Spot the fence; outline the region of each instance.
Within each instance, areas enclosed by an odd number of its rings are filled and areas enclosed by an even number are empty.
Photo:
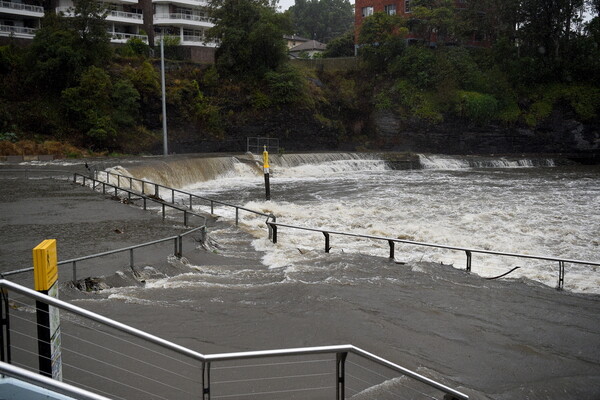
[[[423,399],[440,399],[447,394],[453,399],[468,399],[468,396],[445,385],[352,345],[346,345],[255,351],[206,355],[65,302],[2,279],[0,281],[2,309],[2,360],[25,370],[36,371],[38,358],[37,345],[36,301],[60,309],[61,358],[63,383],[114,399],[196,399],[243,398],[267,400],[272,399],[344,399],[351,395],[372,391],[391,394],[394,398]]]
[[[175,194],[178,193],[188,199],[187,207],[193,211],[193,199],[197,200],[201,202],[208,202],[210,205],[210,213],[214,215],[214,208],[215,204],[235,209],[235,224],[239,225],[239,212],[243,211],[266,217],[268,222],[269,220],[276,221],[276,217],[272,214],[268,214],[229,203],[204,197],[185,191],[169,187],[149,181],[113,173],[106,170],[101,173],[106,175],[106,182],[96,179],[93,180],[114,188],[119,188],[130,193],[137,193],[133,191],[133,182],[141,183],[141,195],[144,196],[146,192],[146,185],[153,189],[153,200],[163,202],[160,199],[160,190],[170,192],[171,204],[175,204]],[[83,177],[83,183],[85,186],[85,176],[75,173],[74,182],[78,181],[77,176]],[[124,189],[120,186],[122,182],[128,182],[129,189]],[[109,184],[111,177],[116,178],[116,185]],[[182,205],[187,205],[182,197]],[[176,208],[176,206],[165,203],[167,205]],[[88,177],[86,179],[92,179]]]
[[[596,262],[543,256],[530,255],[514,253],[501,252],[479,249],[468,248],[421,242],[389,237],[377,236],[313,228],[277,223],[274,221],[266,223],[271,227],[269,236],[275,244],[278,240],[278,227],[301,230],[312,232],[319,232],[323,234],[324,238],[324,247],[327,254],[330,250],[330,235],[336,235],[382,241],[387,241],[389,245],[389,258],[393,259],[395,256],[395,244],[400,243],[418,246],[430,247],[449,250],[465,252],[466,258],[466,271],[471,273],[472,263],[472,257],[473,253],[485,254],[518,258],[542,260],[557,262],[559,265],[559,269],[557,289],[562,289],[564,285],[565,269],[565,263],[581,264],[595,266],[600,266],[600,262]]]
[[[262,154],[266,145],[267,151],[277,153],[279,150],[279,138],[257,137],[247,137],[247,142],[246,151],[255,154]]]

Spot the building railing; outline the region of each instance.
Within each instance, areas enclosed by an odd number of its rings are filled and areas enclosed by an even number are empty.
[[[175,193],[183,195],[181,200],[183,205],[186,206],[184,198],[187,198],[188,202],[187,206],[192,211],[194,205],[200,205],[198,202],[208,202],[210,205],[210,213],[214,215],[214,204],[235,209],[235,224],[239,225],[239,213],[242,211],[266,217],[268,221],[276,222],[276,216],[272,214],[268,214],[233,204],[213,199],[200,196],[186,191],[173,188],[145,180],[106,171],[96,171],[99,180],[100,175],[105,175],[107,185],[111,180],[111,176],[114,184],[109,186],[123,188],[122,184],[127,184],[129,192],[133,190],[133,183],[135,182],[141,185],[141,194],[145,196],[148,188],[155,198],[160,198],[160,191],[163,190],[170,194],[172,204],[175,204]],[[194,203],[194,200],[198,201]]]
[[[276,395],[280,398],[291,398],[295,394],[301,393],[303,398],[310,398],[310,392],[341,400],[346,398],[346,391],[360,392],[386,382],[397,381],[396,391],[406,394],[416,392],[433,399],[468,399],[467,395],[418,373],[352,345],[324,346],[213,354],[206,355],[66,302],[40,293],[4,279],[0,279],[2,320],[2,361],[32,370],[36,370],[37,341],[35,332],[39,328],[35,318],[36,304],[43,303],[60,310],[61,359],[63,382],[107,397],[130,398],[163,398],[196,399],[201,395],[202,399],[232,397],[257,398],[264,399],[266,394]],[[78,325],[84,329],[85,335],[77,333]],[[281,362],[260,362],[276,358]],[[250,365],[243,360],[257,360]],[[385,385],[386,392],[390,391],[390,385]]]
[[[6,8],[23,11],[28,11],[42,14],[43,16],[44,12],[44,11],[43,7],[39,6],[10,2],[0,1],[0,8]]]
[[[206,16],[200,15],[191,14],[177,13],[163,13],[161,14],[155,14],[154,17],[155,20],[181,20],[197,22],[202,22],[212,24],[212,19]]]
[[[18,35],[29,35],[34,36],[37,29],[33,28],[17,27],[14,26],[0,25],[0,33],[6,33]]]
[[[111,34],[112,40],[126,41],[130,39],[137,38],[141,40],[146,43],[148,43],[148,36],[146,35],[132,34],[128,33],[116,32],[109,31],[110,36]]]
[[[143,14],[141,13],[136,13],[128,12],[113,10],[108,10],[108,12],[107,16],[109,16],[119,18],[132,19],[140,21],[144,20],[143,19]]]
[[[325,246],[324,247],[326,253],[330,252],[330,235],[335,235],[381,241],[387,241],[389,246],[389,258],[394,259],[395,255],[395,244],[398,243],[464,252],[466,256],[466,271],[471,273],[472,263],[472,254],[474,253],[528,259],[557,262],[559,266],[558,282],[557,289],[564,289],[565,263],[596,266],[600,266],[600,262],[588,261],[545,256],[532,255],[494,251],[474,248],[469,248],[432,243],[421,242],[395,238],[391,237],[378,236],[331,230],[320,228],[313,228],[272,222],[266,222],[271,227],[269,236],[275,244],[278,240],[278,228],[284,228],[323,233]]]

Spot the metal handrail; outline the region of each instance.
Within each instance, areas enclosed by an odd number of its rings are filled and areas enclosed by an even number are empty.
[[[267,223],[271,218],[275,223],[276,217],[272,214],[268,214],[229,203],[200,196],[193,193],[159,184],[154,182],[114,173],[107,171],[103,171],[107,177],[107,182],[111,181],[109,176],[113,176],[117,177],[117,186],[121,187],[120,182],[121,178],[128,180],[130,189],[132,188],[132,182],[137,182],[142,184],[142,194],[145,194],[145,186],[146,184],[154,186],[155,195],[158,196],[159,189],[165,189],[171,192],[171,203],[175,203],[174,198],[175,193],[177,193],[189,196],[190,202],[189,206],[192,210],[192,198],[210,202],[211,208],[211,214],[214,214],[214,204],[220,205],[233,208],[236,210],[236,225],[239,223],[239,210],[267,217]]]
[[[533,255],[494,251],[482,249],[452,246],[434,243],[421,242],[390,237],[361,234],[317,228],[313,228],[272,222],[266,222],[271,228],[272,234],[271,236],[273,243],[277,243],[277,228],[281,227],[322,233],[325,238],[325,252],[329,253],[330,247],[329,234],[367,239],[387,241],[390,247],[390,254],[389,258],[394,258],[394,244],[399,243],[457,251],[465,251],[467,258],[466,271],[471,272],[472,253],[475,253],[502,256],[559,262],[559,279],[557,288],[562,290],[564,282],[564,263],[600,266],[600,262],[570,259],[555,257]]]
[[[4,362],[0,361],[0,374],[18,379],[53,391],[64,395],[82,400],[110,400],[109,398],[82,389],[42,375],[30,371]]]
[[[462,400],[469,400],[467,395],[415,372],[352,345],[343,345],[297,348],[280,349],[205,355],[143,331],[79,307],[55,298],[46,295],[4,279],[0,279],[0,288],[7,289],[41,302],[75,314],[131,335],[203,363],[203,370],[210,367],[210,363],[220,361],[231,361],[271,357],[312,355],[317,354],[346,354],[351,353],[370,360],[439,390]],[[210,374],[203,374],[203,385],[205,389],[209,387]],[[210,390],[205,390],[203,395],[204,399],[210,399]],[[343,377],[337,377],[337,384],[343,386],[344,381]]]
[[[172,236],[140,244],[108,251],[57,262],[58,266],[69,264],[73,264],[73,271],[72,280],[77,281],[77,271],[76,266],[77,262],[120,253],[128,251],[130,252],[130,267],[133,268],[134,264],[133,250],[152,245],[161,243],[172,240],[174,241],[174,254],[178,257],[182,257],[183,251],[182,238],[199,230],[203,230],[202,242],[205,240],[206,225],[202,225],[202,226],[192,229],[179,235]],[[34,267],[30,267],[21,269],[0,273],[0,276],[5,277],[33,271]]]

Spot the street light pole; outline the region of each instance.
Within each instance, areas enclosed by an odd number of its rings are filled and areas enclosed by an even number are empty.
[[[168,147],[167,126],[166,103],[165,73],[164,52],[164,32],[161,38],[161,44],[160,48],[161,52],[161,75],[162,97],[162,111],[163,133],[163,155],[166,156],[168,155]]]

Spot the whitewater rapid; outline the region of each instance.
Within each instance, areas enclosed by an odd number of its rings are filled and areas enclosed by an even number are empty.
[[[394,171],[382,157],[371,154],[289,154],[271,157],[271,201],[264,201],[264,185],[258,157],[242,160],[232,157],[221,160],[187,160],[165,168],[137,171],[137,176],[167,185],[179,187],[205,197],[217,199],[276,216],[279,223],[326,230],[395,238],[467,248],[598,262],[600,258],[598,232],[600,225],[600,174],[598,168],[565,166],[557,167],[553,159],[457,157],[419,154],[420,169]],[[248,213],[240,213],[241,226],[255,236],[254,249],[265,253],[262,261],[268,268],[310,273],[315,263],[328,257],[324,252],[324,239],[321,233],[281,228],[277,245],[267,239],[264,217]],[[558,262],[473,254],[472,272],[483,277],[496,277],[518,266],[506,279],[525,278],[553,287],[558,285]],[[395,259],[398,263],[426,261],[448,264],[460,269],[467,267],[465,251],[454,251],[396,243]],[[360,253],[386,258],[389,253],[388,242],[331,235],[331,254]],[[597,267],[567,263],[564,288],[573,292],[600,293],[600,275]],[[215,214],[235,220],[235,209],[216,206]]]

